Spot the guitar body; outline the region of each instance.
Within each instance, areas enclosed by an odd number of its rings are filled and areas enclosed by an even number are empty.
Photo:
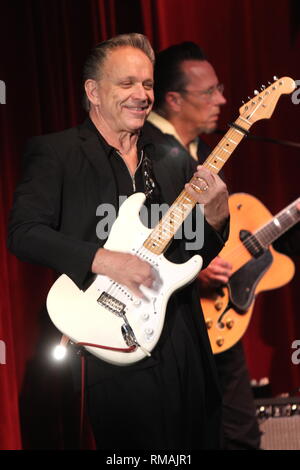
[[[213,293],[211,298],[202,298],[201,302],[207,326],[212,349],[215,354],[223,352],[233,346],[245,333],[252,315],[255,297],[260,292],[277,288],[286,284],[292,279],[295,270],[294,264],[290,258],[275,251],[271,245],[262,257],[254,258],[246,248],[240,239],[240,230],[246,230],[252,233],[272,219],[272,215],[260,201],[251,195],[243,193],[239,193],[229,196],[229,204],[231,220],[229,238],[219,256],[230,262],[233,268],[231,279],[238,273],[240,289],[244,289],[248,292],[253,288],[253,295],[249,295],[247,309],[243,311],[237,307],[228,308],[230,300],[235,300],[234,290],[235,284],[229,282],[229,286]]]
[[[157,343],[163,327],[167,303],[173,292],[192,281],[197,275],[202,265],[202,258],[197,254],[187,262],[182,264],[171,263],[162,255],[156,255],[144,248],[143,244],[152,230],[144,226],[140,221],[139,214],[142,205],[145,200],[144,194],[136,193],[126,200],[122,205],[119,211],[119,215],[112,227],[109,237],[104,247],[111,250],[135,254],[152,265],[156,273],[155,289],[141,288],[148,301],[135,298],[127,288],[117,284],[105,276],[97,275],[94,281],[85,292],[80,290],[67,275],[60,276],[50,289],[47,299],[47,307],[50,318],[58,329],[76,343],[86,343],[115,348],[129,348],[121,329],[125,319],[116,312],[119,306],[123,306],[126,318],[140,346],[130,352],[122,352],[91,346],[86,346],[87,350],[104,361],[119,365],[125,366],[143,359],[149,355],[146,351],[151,352]]]

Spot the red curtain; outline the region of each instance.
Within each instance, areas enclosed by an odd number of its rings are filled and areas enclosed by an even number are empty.
[[[202,46],[224,84],[228,104],[223,110],[220,128],[237,118],[241,100],[253,95],[253,89],[271,79],[274,74],[299,79],[299,7],[295,1],[228,0],[224,2],[213,0],[53,0],[27,0],[16,4],[8,1],[1,2],[0,51],[0,79],[6,83],[6,104],[0,104],[1,210],[0,241],[2,276],[3,281],[0,285],[0,340],[5,343],[5,357],[0,356],[0,398],[1,404],[0,449],[43,448],[74,448],[77,444],[77,403],[69,400],[71,393],[65,367],[52,364],[45,354],[58,336],[44,327],[41,312],[48,289],[54,277],[49,270],[19,262],[6,249],[7,219],[15,186],[21,172],[21,156],[27,137],[63,129],[82,121],[81,98],[81,70],[86,54],[92,45],[115,34],[134,31],[146,34],[157,51],[174,43],[190,39]],[[251,376],[257,379],[266,376],[270,378],[273,393],[288,392],[300,386],[300,365],[292,365],[292,341],[300,338],[300,320],[297,307],[300,301],[299,284],[299,257],[296,261],[296,274],[291,283],[280,290],[267,292],[258,297],[252,321],[244,339]],[[242,143],[225,167],[225,175],[232,191],[247,192],[257,196],[274,214],[299,196],[299,149],[249,139]],[[251,130],[252,134],[300,142],[298,127],[300,106],[292,103],[291,96],[283,96],[270,120],[257,122]],[[219,138],[211,135],[208,140],[213,146]],[[42,347],[44,356],[38,356]]]

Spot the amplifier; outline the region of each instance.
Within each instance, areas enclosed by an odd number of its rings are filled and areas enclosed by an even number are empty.
[[[277,398],[261,399],[255,400],[256,408],[256,413],[258,420],[261,433],[261,448],[267,450],[300,450],[300,397],[279,397]]]

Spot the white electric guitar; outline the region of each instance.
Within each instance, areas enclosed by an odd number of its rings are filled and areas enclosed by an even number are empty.
[[[118,217],[113,225],[108,239],[104,247],[111,250],[130,253],[135,255],[148,262],[156,272],[156,281],[151,289],[140,287],[147,300],[142,300],[134,296],[129,289],[102,275],[97,275],[91,285],[84,291],[80,290],[67,275],[60,276],[50,290],[47,299],[47,308],[51,319],[57,328],[73,342],[85,347],[89,352],[107,362],[124,366],[137,362],[150,355],[160,337],[163,326],[167,304],[170,297],[175,291],[192,281],[197,275],[202,265],[202,258],[198,255],[193,256],[188,262],[181,264],[170,263],[163,255],[176,232],[195,206],[195,202],[184,189],[154,229],[147,229],[139,220],[139,212],[145,200],[145,195],[141,193],[134,194],[123,203],[119,211]],[[278,100],[281,95],[291,93],[295,88],[295,83],[289,76],[279,79],[240,108],[240,115],[214,150],[203,164],[214,173],[218,173],[253,123],[261,119],[266,119],[271,116]],[[201,192],[197,185],[197,180],[192,178],[191,183],[195,190]]]

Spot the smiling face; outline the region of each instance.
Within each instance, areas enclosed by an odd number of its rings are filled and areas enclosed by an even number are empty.
[[[94,104],[98,121],[100,125],[110,129],[116,133],[124,132],[135,133],[142,127],[147,117],[151,110],[154,98],[153,91],[153,67],[151,61],[141,50],[131,47],[126,46],[117,48],[109,52],[102,67],[100,80],[95,83],[93,94]]]
[[[194,129],[196,135],[203,133],[209,133],[215,130],[220,112],[220,106],[225,104],[226,100],[221,92],[217,87],[219,83],[215,71],[208,61],[188,60],[182,63],[181,67],[187,79],[184,91],[180,92],[181,100],[181,108],[180,113],[182,122],[191,129]]]

